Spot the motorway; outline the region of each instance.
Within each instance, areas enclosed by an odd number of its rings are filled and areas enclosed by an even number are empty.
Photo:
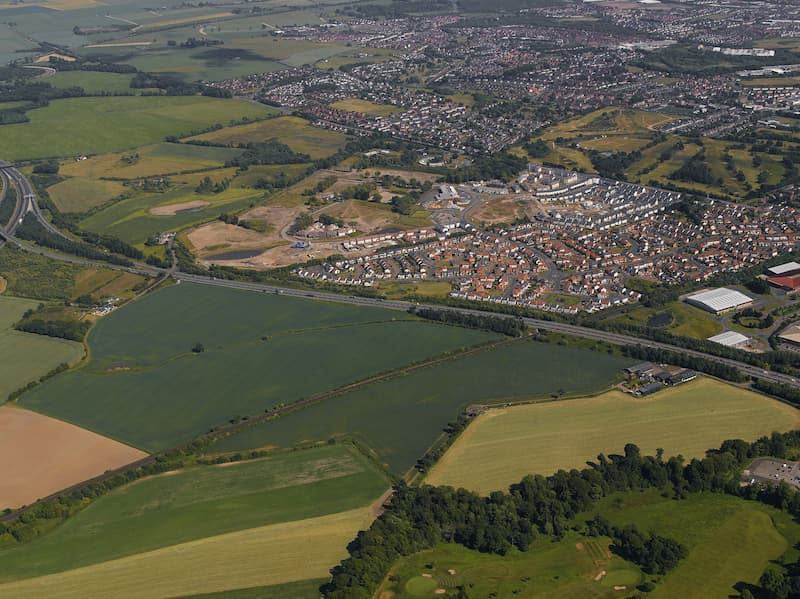
[[[354,296],[311,290],[302,290],[286,287],[230,280],[181,272],[175,268],[165,269],[139,263],[129,267],[94,261],[64,254],[31,245],[14,237],[14,231],[21,218],[28,211],[32,212],[42,225],[55,234],[66,237],[46,219],[38,207],[32,187],[25,177],[15,168],[7,163],[0,162],[0,176],[7,182],[10,178],[23,200],[18,203],[15,219],[6,231],[0,227],[0,246],[4,239],[12,242],[22,249],[40,254],[56,260],[103,267],[148,276],[164,277],[170,276],[177,281],[264,293],[271,293],[311,299],[405,311],[414,306],[453,311],[467,314],[486,315],[487,311],[422,304],[411,302]],[[575,325],[531,318],[523,318],[525,326],[618,345],[637,345],[669,351],[705,359],[736,368],[746,375],[786,385],[799,386],[797,379],[785,374],[769,371],[741,362],[646,339]]]

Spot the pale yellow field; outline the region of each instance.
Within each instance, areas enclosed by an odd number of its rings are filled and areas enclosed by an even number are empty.
[[[351,111],[376,116],[387,116],[403,111],[399,107],[386,104],[377,104],[369,101],[356,98],[352,98],[332,103],[331,107],[341,110]]]
[[[61,573],[0,585],[0,597],[58,597],[62,599],[82,599],[88,597],[153,599],[277,584],[327,576],[330,568],[347,555],[346,546],[355,536],[358,530],[368,527],[374,517],[369,507],[327,516],[267,526],[211,537]]]
[[[774,431],[787,431],[800,426],[800,410],[756,393],[711,379],[702,378],[690,383],[664,390],[645,398],[636,398],[618,391],[611,391],[595,397],[490,410],[478,417],[459,438],[426,478],[426,482],[436,485],[444,484],[471,489],[483,493],[504,489],[528,474],[550,474],[560,469],[581,468],[600,453],[621,453],[626,443],[635,443],[647,454],[654,454],[657,448],[663,448],[666,456],[681,454],[687,457],[702,457],[707,449],[715,447],[726,439],[739,438],[751,441]]]

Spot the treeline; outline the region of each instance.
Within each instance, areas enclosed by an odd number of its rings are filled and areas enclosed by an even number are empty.
[[[101,250],[87,244],[64,238],[49,231],[42,226],[33,214],[28,213],[16,231],[16,236],[33,242],[41,246],[47,247],[70,254],[88,259],[105,261],[114,264],[125,266],[132,266],[132,262],[125,258]]]
[[[201,94],[205,96],[224,98],[229,98],[233,97],[232,91],[194,83],[186,82],[175,76],[151,73],[137,72],[131,81],[130,86],[133,89],[160,89],[165,95],[178,96],[184,96]]]
[[[770,395],[781,398],[800,407],[800,389],[792,385],[776,383],[763,379],[757,378],[753,380],[753,387],[758,390]]]
[[[19,331],[82,342],[91,325],[89,322],[73,320],[52,320],[32,319],[18,324],[15,328]]]
[[[670,351],[638,345],[627,345],[622,348],[623,355],[640,360],[651,361],[657,363],[667,363],[705,373],[715,377],[734,382],[743,382],[748,379],[737,368],[708,359]]]
[[[103,482],[84,485],[73,491],[59,496],[51,501],[39,501],[21,512],[18,518],[6,522],[0,521],[0,540],[7,534],[19,543],[30,541],[51,529],[53,520],[65,520],[97,498],[116,488],[147,476],[158,474],[183,467],[183,457],[179,453],[168,456],[157,456],[152,462],[121,473]]]
[[[513,337],[520,337],[524,333],[525,327],[523,320],[519,317],[513,318],[495,316],[480,314],[472,314],[451,310],[439,310],[432,308],[413,306],[408,309],[408,312],[424,319],[494,332]]]
[[[753,458],[761,456],[785,457],[789,450],[800,445],[800,430],[762,438],[751,444],[738,440],[725,441],[718,450],[711,450],[703,460],[693,459],[687,464],[681,456],[664,460],[660,451],[654,456],[643,456],[634,444],[626,444],[623,455],[600,456],[584,470],[560,471],[550,476],[530,475],[510,487],[509,492],[495,491],[486,498],[464,489],[425,486],[411,489],[402,481],[394,487],[394,493],[384,512],[368,530],[360,532],[348,548],[350,556],[332,570],[332,579],[320,589],[327,599],[369,599],[397,559],[431,547],[440,542],[453,542],[478,551],[503,555],[513,547],[525,551],[539,537],[563,538],[576,514],[590,510],[599,499],[612,493],[651,488],[662,489],[680,499],[694,493],[707,492],[725,493],[773,505],[794,515],[800,514],[800,495],[784,483],[776,487],[765,485],[740,486],[741,469]],[[617,550],[655,572],[665,572],[675,565],[685,552],[676,542],[623,529],[613,536]],[[598,532],[596,519],[586,528]]]
[[[11,187],[6,190],[6,196],[0,203],[0,227],[6,228],[16,208],[17,198],[17,192],[15,187]]]

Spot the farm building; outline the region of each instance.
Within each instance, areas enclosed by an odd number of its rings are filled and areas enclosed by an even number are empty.
[[[664,388],[663,384],[659,382],[655,382],[641,387],[635,392],[636,396],[641,397],[645,396],[650,395]]]
[[[769,274],[773,276],[787,276],[800,273],[800,264],[795,261],[790,262],[775,266],[768,269]]]
[[[712,313],[717,314],[744,307],[752,304],[752,299],[740,291],[726,288],[718,288],[716,289],[706,290],[696,294],[687,297],[686,301],[690,304]]]
[[[640,377],[644,375],[650,375],[656,370],[656,366],[651,362],[645,362],[637,364],[628,367],[623,370],[628,376],[633,377]]]
[[[707,340],[727,347],[731,347],[735,348],[744,346],[749,342],[749,338],[743,334],[733,331],[727,331],[709,338]]]

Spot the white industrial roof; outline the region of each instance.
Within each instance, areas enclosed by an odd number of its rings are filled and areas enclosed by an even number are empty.
[[[779,275],[791,272],[800,270],[800,265],[796,262],[792,261],[787,263],[775,266],[768,269],[769,272],[774,275]]]
[[[707,307],[716,312],[727,310],[754,301],[750,297],[736,290],[725,288],[719,288],[711,290],[704,291],[686,298],[691,302],[702,304]]]
[[[733,331],[727,331],[711,337],[706,340],[730,347],[742,344],[748,341],[748,337],[740,333]]]

